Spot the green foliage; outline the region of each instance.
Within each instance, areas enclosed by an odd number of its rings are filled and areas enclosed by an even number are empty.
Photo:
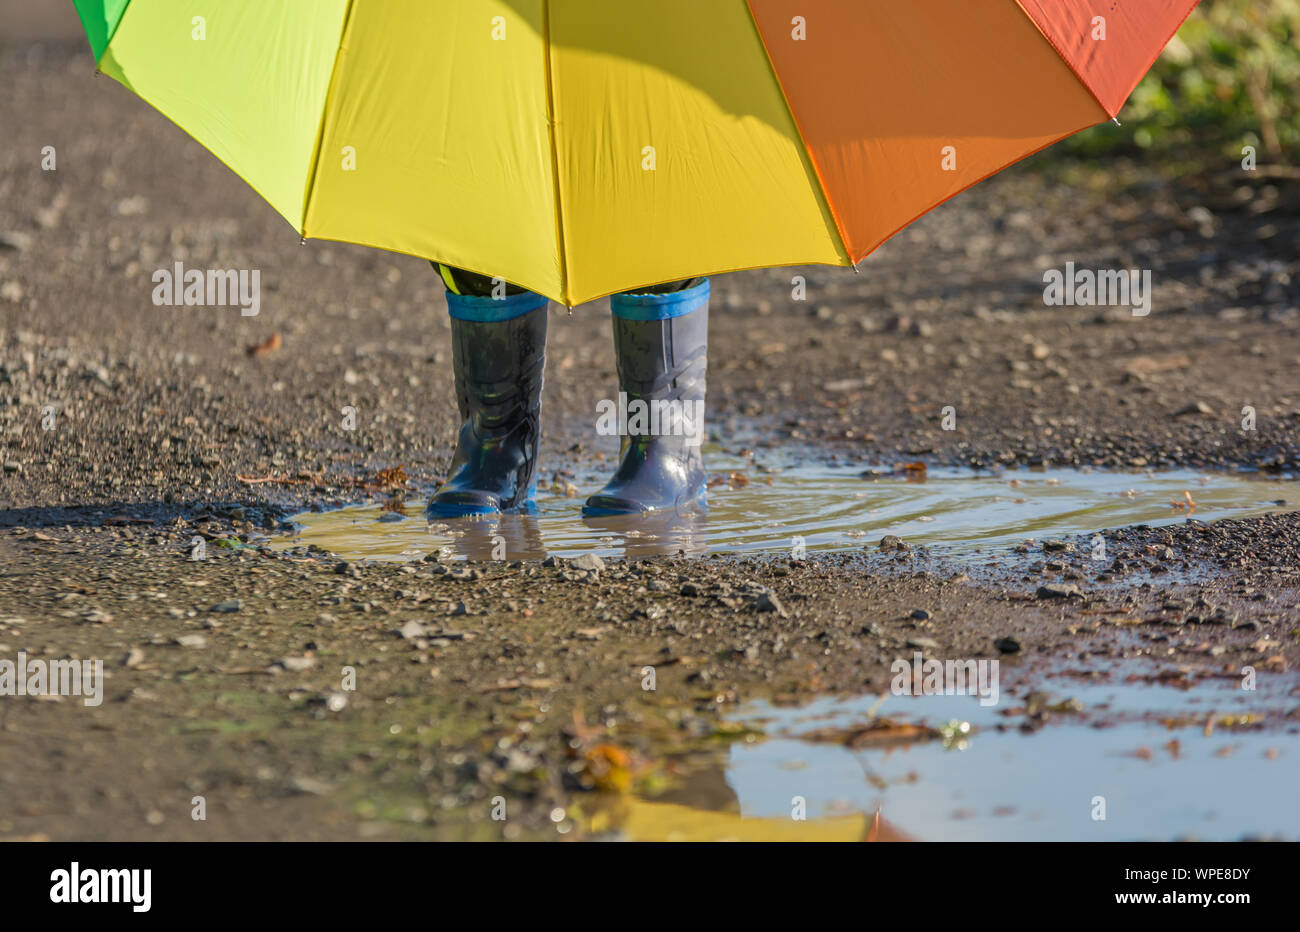
[[[1111,154],[1141,155],[1203,164],[1217,162],[1225,156],[1241,160],[1243,146],[1254,146],[1259,163],[1293,162],[1300,154],[1300,0],[1203,0],[1135,91],[1120,115],[1123,126],[1103,125],[1080,134],[1059,147],[1062,155],[1090,158]]]

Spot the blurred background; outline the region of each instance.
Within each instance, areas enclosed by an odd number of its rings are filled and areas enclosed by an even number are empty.
[[[1187,171],[1215,152],[1239,158],[1242,146],[1255,146],[1260,162],[1293,163],[1300,146],[1300,0],[1203,0],[1127,103],[1121,118],[1143,124],[1131,137],[1108,125],[1080,134],[1059,147],[1063,156],[1121,155],[1162,158],[1176,171]]]

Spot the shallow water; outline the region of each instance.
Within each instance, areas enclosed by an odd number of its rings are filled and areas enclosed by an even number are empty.
[[[790,552],[801,542],[808,552],[858,549],[891,533],[915,545],[935,545],[956,551],[1089,532],[1139,523],[1153,525],[1183,521],[1189,515],[1203,521],[1300,508],[1300,493],[1294,480],[1181,470],[1161,472],[1120,472],[1096,470],[1018,470],[996,473],[948,470],[863,476],[861,469],[802,465],[782,469],[757,466],[748,459],[712,453],[707,464],[721,483],[710,489],[708,513],[640,518],[582,519],[582,499],[602,484],[595,475],[576,497],[539,493],[536,515],[425,521],[423,497],[409,500],[397,511],[386,511],[377,503],[296,516],[297,534],[274,541],[276,549],[313,545],[349,559],[406,560],[441,551],[451,559],[539,559],[551,554],[568,558],[583,553],[633,557],[676,554]]]
[[[798,709],[751,702],[733,716],[756,733],[732,745],[722,773],[696,773],[667,799],[626,799],[610,817],[609,829],[643,839],[1042,840],[1237,840],[1250,837],[1300,839],[1300,700],[1294,676],[1259,677],[1257,692],[1242,690],[1238,679],[1205,680],[1190,690],[1134,683],[1115,673],[1107,683],[1084,682],[1068,677],[1040,677],[1037,683],[1005,689],[997,706],[987,707],[971,696],[871,696],[845,701],[825,698]],[[908,743],[881,743],[855,749],[825,738],[828,732],[862,725],[873,720],[941,726],[951,737]],[[1022,731],[1024,698],[1032,689],[1047,694],[1046,705],[1074,699],[1081,711],[1054,713],[1033,733]],[[812,744],[799,736],[821,730],[824,740]],[[791,817],[800,798],[807,819]]]
[[[668,793],[648,799],[625,793],[583,818],[588,833],[638,839],[1059,840],[1300,838],[1300,689],[1296,675],[1260,676],[1257,691],[1244,691],[1236,678],[1198,680],[1189,690],[1144,684],[1134,663],[1110,668],[1104,677],[1081,679],[1061,670],[1028,672],[1008,663],[1002,670],[999,702],[989,707],[969,695],[830,697],[797,709],[760,701],[735,709],[729,725],[746,736],[730,743],[723,762],[685,773]],[[274,542],[281,549],[314,545],[349,559],[409,560],[436,553],[459,559],[530,559],[586,553],[631,557],[679,553],[789,553],[797,536],[809,552],[859,549],[889,533],[954,554],[1129,525],[1240,517],[1300,508],[1295,480],[1187,471],[1013,470],[997,473],[948,469],[864,475],[861,469],[803,465],[774,468],[713,452],[708,466],[726,481],[711,489],[707,515],[673,515],[657,520],[581,519],[581,502],[603,482],[599,475],[579,475],[580,495],[539,494],[537,515],[427,523],[422,496],[390,512],[378,503],[298,516],[299,532]],[[916,741],[844,739],[881,719],[895,728],[939,728]],[[1047,693],[1046,706],[1073,700],[1041,720],[1026,716],[1026,696]],[[798,797],[807,818],[791,818]],[[1094,818],[1102,797],[1106,818]]]

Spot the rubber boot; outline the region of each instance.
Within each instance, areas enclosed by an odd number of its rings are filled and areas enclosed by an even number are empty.
[[[498,299],[448,292],[446,296],[451,317],[453,367],[458,408],[463,421],[449,477],[432,498],[426,513],[431,517],[459,517],[530,508],[535,489],[535,476],[540,439],[540,416],[548,299],[528,291]]]
[[[694,286],[672,293],[615,295],[610,298],[620,395],[625,395],[628,417],[621,445],[619,466],[609,484],[586,501],[583,512],[587,517],[672,511],[683,513],[705,508],[707,479],[701,454],[706,378],[709,283],[706,278]],[[645,412],[655,407],[682,415],[674,421],[661,416],[657,428],[646,416],[638,425],[636,411]]]

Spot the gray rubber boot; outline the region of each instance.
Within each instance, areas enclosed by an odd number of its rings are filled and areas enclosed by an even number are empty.
[[[707,480],[700,449],[703,438],[703,415],[706,387],[709,282],[703,279],[699,285],[671,293],[614,295],[611,299],[614,339],[620,393],[626,396],[629,429],[622,438],[619,467],[607,485],[586,501],[583,512],[588,517],[670,511],[685,512],[705,509]],[[636,424],[636,409],[660,411],[659,423]]]
[[[456,517],[530,508],[535,489],[535,477],[540,440],[540,417],[548,311],[545,297],[526,292],[500,299],[447,293],[451,315],[453,366],[458,407],[462,422],[450,476],[431,499],[426,512],[431,517]]]

